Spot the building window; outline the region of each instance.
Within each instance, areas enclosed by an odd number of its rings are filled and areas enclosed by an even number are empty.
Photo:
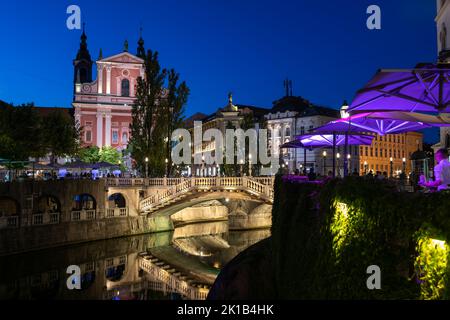
[[[128,79],[123,79],[121,83],[121,95],[124,97],[129,97],[130,95],[130,83]]]
[[[128,134],[127,132],[123,132],[122,135],[122,142],[123,144],[127,144],[128,142]]]
[[[91,130],[87,130],[86,132],[85,130],[85,142],[92,142],[92,132]]]
[[[303,125],[300,129],[300,131],[301,135],[305,134],[305,128]]]
[[[285,131],[285,136],[290,137],[290,129],[288,126]]]
[[[112,133],[112,142],[113,144],[117,144],[118,142],[118,132],[117,130],[113,130]]]

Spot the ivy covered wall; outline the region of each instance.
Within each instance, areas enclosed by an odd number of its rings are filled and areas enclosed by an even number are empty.
[[[450,193],[426,194],[399,192],[389,182],[350,176],[343,180],[332,180],[323,185],[289,182],[278,175],[275,185],[275,202],[273,207],[272,246],[272,261],[274,265],[276,291],[279,298],[290,299],[450,299],[449,271],[450,207]],[[381,271],[381,290],[369,290],[367,286],[368,275],[367,268],[372,265],[379,266]]]

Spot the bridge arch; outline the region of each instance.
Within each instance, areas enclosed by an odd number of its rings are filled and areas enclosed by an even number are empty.
[[[90,194],[85,193],[83,194],[79,194],[74,196],[73,201],[73,209],[76,210],[95,210],[97,207],[97,203],[95,197]]]
[[[46,213],[57,213],[61,212],[61,204],[59,200],[56,196],[55,196],[47,194],[40,196],[37,200],[37,213],[45,214]]]
[[[20,207],[19,202],[15,199],[11,197],[5,196],[0,196],[0,217],[12,216],[16,216],[20,214]]]
[[[127,201],[125,196],[121,193],[112,193],[108,198],[108,202],[109,208],[123,208],[127,207]]]

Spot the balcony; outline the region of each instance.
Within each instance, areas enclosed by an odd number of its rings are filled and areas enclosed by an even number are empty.
[[[96,210],[94,209],[90,209],[92,210],[78,210],[80,211],[75,210],[71,212],[71,221],[78,221],[95,220],[96,218]]]
[[[18,228],[19,226],[19,216],[17,215],[13,216],[10,216],[0,217],[0,229],[14,228]]]
[[[62,215],[58,212],[54,212],[52,213],[40,213],[34,214],[32,215],[32,219],[31,221],[33,226],[38,225],[58,224],[60,221],[60,215]]]
[[[124,217],[128,216],[128,207],[123,207],[125,208],[107,208],[105,217],[107,218]]]

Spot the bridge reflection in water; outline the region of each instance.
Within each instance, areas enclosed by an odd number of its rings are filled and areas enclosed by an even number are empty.
[[[192,224],[176,228],[174,232],[144,235],[89,243],[0,258],[0,299],[116,299],[158,300],[163,299],[205,299],[221,268],[239,253],[251,245],[270,236],[270,229],[264,229],[241,231],[228,231],[228,221]],[[66,284],[67,277],[66,270],[69,265],[78,265],[81,269],[81,290],[68,290]]]

